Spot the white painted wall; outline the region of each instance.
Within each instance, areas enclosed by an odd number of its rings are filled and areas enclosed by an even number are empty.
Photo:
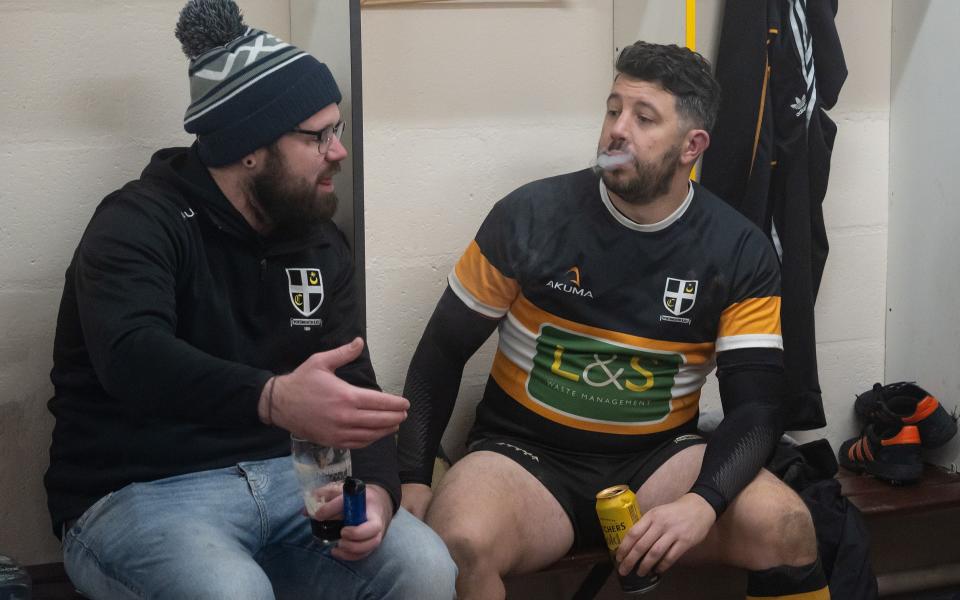
[[[380,381],[387,390],[400,391],[408,362],[449,271],[494,201],[531,179],[586,167],[593,155],[613,65],[613,0],[545,0],[513,3],[486,2],[368,9],[363,12],[366,221],[369,338]],[[0,43],[7,59],[0,64],[0,171],[4,184],[0,189],[0,317],[4,334],[0,340],[0,552],[30,563],[57,560],[58,546],[49,531],[42,481],[52,420],[44,406],[52,391],[48,380],[54,326],[64,270],[92,210],[102,196],[138,174],[154,148],[190,142],[180,125],[187,98],[186,63],[171,32],[182,0],[131,3],[124,0],[6,0],[0,4]],[[840,126],[825,214],[832,246],[818,309],[821,374],[831,425],[827,432],[834,445],[857,429],[849,412],[853,394],[882,379],[886,255],[890,24],[890,0],[846,0],[838,18],[851,74],[833,116]],[[283,37],[289,37],[289,0],[241,1],[250,23]],[[468,366],[462,397],[478,399],[490,364],[491,343]],[[473,412],[468,401],[458,411],[447,444],[454,451]]]
[[[368,333],[378,378],[385,389],[399,393],[411,355],[446,281],[446,276],[494,202],[527,181],[588,166],[594,154],[611,75],[612,0],[559,0],[542,2],[425,4],[403,7],[365,9],[362,13]],[[489,342],[467,366],[461,390],[462,399],[443,444],[457,457],[489,370],[494,345]]]
[[[889,380],[913,380],[938,397],[949,411],[960,404],[960,317],[956,308],[960,297],[960,273],[955,242],[960,221],[960,204],[956,201],[960,182],[956,145],[960,130],[956,115],[956,100],[960,94],[955,58],[960,52],[956,29],[960,21],[960,3],[942,0],[930,0],[895,4],[893,10],[891,116],[890,213],[887,313],[886,372]],[[960,463],[960,436],[942,449],[927,454],[926,459],[944,465]]]
[[[139,174],[154,150],[165,146],[190,144],[190,137],[182,131],[182,117],[188,101],[187,61],[173,32],[183,0],[136,2],[117,0],[5,0],[0,3],[0,82],[0,254],[0,324],[0,552],[27,563],[58,561],[59,545],[51,531],[42,481],[47,462],[53,420],[45,405],[53,390],[48,377],[52,362],[52,343],[64,272],[89,217],[102,197]],[[248,22],[286,39],[290,31],[288,0],[260,0],[243,3]]]

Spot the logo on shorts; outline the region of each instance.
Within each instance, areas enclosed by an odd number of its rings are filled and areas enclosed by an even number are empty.
[[[506,447],[511,449],[527,457],[536,462],[539,462],[539,457],[532,453],[519,447],[509,443],[505,442],[497,442],[496,445]]]

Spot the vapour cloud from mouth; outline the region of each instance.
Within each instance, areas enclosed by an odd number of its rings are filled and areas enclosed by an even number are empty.
[[[596,163],[599,168],[605,170],[612,170],[621,167],[634,161],[634,156],[628,152],[618,152],[614,154],[609,154],[605,152],[602,152],[597,155]]]

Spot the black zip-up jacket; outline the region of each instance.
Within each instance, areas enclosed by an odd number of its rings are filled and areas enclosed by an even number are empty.
[[[274,241],[259,236],[225,198],[192,147],[159,150],[139,178],[106,197],[95,212],[69,265],[58,318],[51,377],[56,392],[48,405],[56,420],[45,482],[54,530],[59,536],[62,523],[77,518],[99,498],[126,485],[289,454],[289,433],[261,423],[256,409],[263,386],[272,375],[291,371],[312,354],[337,347],[360,335],[360,299],[355,296],[351,253],[341,232],[329,220],[303,239]],[[399,489],[394,438],[390,435],[352,454],[355,475],[385,488],[399,506]],[[378,389],[367,349],[360,358],[335,373],[353,385]],[[318,271],[323,293],[295,304],[298,283],[312,271]]]

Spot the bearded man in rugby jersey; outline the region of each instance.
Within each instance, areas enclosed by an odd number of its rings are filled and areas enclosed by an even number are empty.
[[[602,124],[596,168],[539,180],[517,189],[495,205],[455,267],[411,361],[404,392],[412,407],[400,431],[402,504],[441,534],[459,567],[457,588],[460,599],[504,598],[503,576],[542,569],[575,548],[604,545],[593,504],[597,491],[624,482],[636,491],[643,517],[627,534],[616,555],[619,573],[663,573],[679,562],[722,562],[747,569],[749,597],[828,598],[811,517],[798,495],[763,468],[783,431],[779,411],[783,390],[779,265],[771,240],[727,204],[688,178],[692,167],[707,147],[719,104],[719,87],[701,55],[682,48],[637,42],[621,52]],[[450,469],[435,492],[430,488],[433,460],[455,403],[464,363],[497,328],[499,345],[468,442],[468,454]],[[697,432],[701,386],[716,366],[725,418],[706,441]]]

